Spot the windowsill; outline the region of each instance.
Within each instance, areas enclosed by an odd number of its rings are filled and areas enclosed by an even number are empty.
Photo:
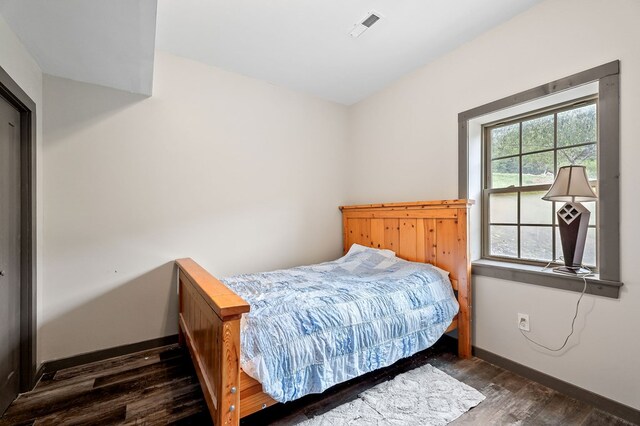
[[[526,283],[577,292],[582,292],[584,285],[583,279],[579,277],[574,277],[554,272],[550,269],[545,271],[539,266],[520,264],[483,259],[472,261],[472,274]],[[619,282],[600,279],[598,274],[587,277],[587,286],[586,293],[611,298],[619,298],[619,293],[623,283]]]

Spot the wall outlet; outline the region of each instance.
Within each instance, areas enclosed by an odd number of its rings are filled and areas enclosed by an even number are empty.
[[[518,313],[518,328],[521,330],[529,332],[530,330],[529,314]]]

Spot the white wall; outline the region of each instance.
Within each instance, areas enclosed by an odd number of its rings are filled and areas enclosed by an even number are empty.
[[[36,199],[37,219],[36,251],[37,255],[36,264],[37,310],[36,314],[39,319],[42,314],[42,287],[43,283],[42,264],[43,217],[42,200],[42,158],[41,153],[43,137],[42,129],[43,117],[42,87],[43,83],[43,76],[40,67],[10,28],[2,16],[0,14],[0,65],[32,100],[36,105]]]
[[[338,207],[345,199],[346,107],[157,51],[153,97],[148,98],[98,86],[47,76],[44,81],[45,115],[45,173],[44,310],[40,324],[42,361],[177,333],[177,305],[172,260],[182,257],[192,257],[217,276],[272,269],[328,260],[341,254],[341,220]]]
[[[457,198],[457,114],[489,102],[616,59],[621,59],[621,222],[622,278],[625,284],[619,301],[586,295],[577,322],[577,331],[564,353],[552,355],[536,349],[525,341],[516,328],[516,312],[530,313],[533,337],[552,345],[560,344],[568,331],[578,294],[559,290],[483,277],[475,277],[475,345],[492,352],[633,407],[640,408],[640,371],[637,367],[640,344],[637,327],[640,308],[640,280],[634,266],[640,232],[637,216],[640,207],[635,186],[640,180],[640,169],[636,165],[640,152],[640,78],[640,2],[633,0],[548,0],[408,76],[350,109],[349,202],[354,203],[450,198]]]

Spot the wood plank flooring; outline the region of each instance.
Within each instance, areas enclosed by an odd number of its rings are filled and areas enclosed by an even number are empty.
[[[206,425],[211,423],[189,355],[175,345],[164,347],[46,374],[33,391],[19,396],[0,420],[0,425],[166,425]],[[449,344],[440,342],[430,349],[394,365],[334,387],[330,392],[322,395],[311,395],[284,405],[277,405],[257,413],[242,420],[241,425],[291,425],[354,399],[361,392],[398,374],[428,363],[479,390],[486,396],[486,400],[456,420],[451,425],[488,425],[501,424],[534,425],[632,425],[619,418],[476,358],[461,360],[454,355]]]

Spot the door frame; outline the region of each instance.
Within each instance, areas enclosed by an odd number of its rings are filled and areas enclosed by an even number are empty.
[[[36,114],[36,104],[9,75],[0,65],[0,95],[20,112],[20,179],[21,219],[20,294],[20,391],[24,392],[32,389],[35,384],[37,364],[36,350],[37,346],[36,267],[36,249],[37,245],[36,220],[37,216],[36,207],[36,137],[37,133]]]

